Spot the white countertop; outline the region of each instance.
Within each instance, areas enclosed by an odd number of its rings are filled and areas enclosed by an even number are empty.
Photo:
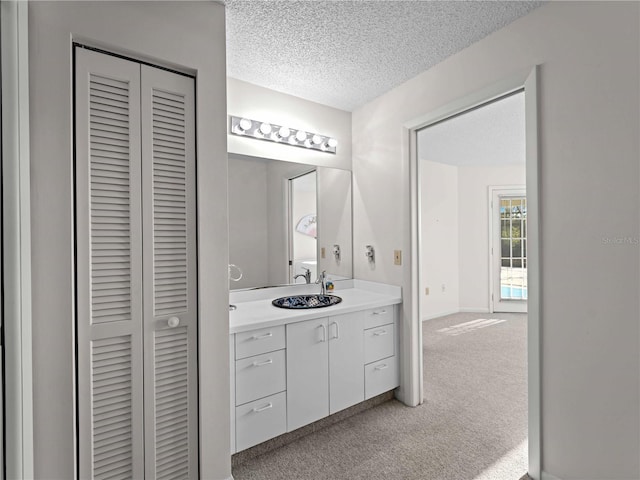
[[[349,313],[370,308],[374,308],[402,303],[401,287],[354,280],[349,288],[339,288],[329,294],[341,296],[342,302],[334,306],[300,310],[279,308],[272,305],[271,301],[282,296],[299,294],[295,290],[284,292],[280,289],[274,290],[273,295],[268,298],[264,298],[268,293],[268,289],[261,290],[256,296],[261,298],[231,303],[235,304],[237,309],[229,312],[230,334],[238,333],[261,328]]]

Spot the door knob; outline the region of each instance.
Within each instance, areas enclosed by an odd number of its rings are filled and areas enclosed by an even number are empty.
[[[170,328],[174,328],[178,326],[180,322],[180,320],[179,318],[174,316],[175,317],[170,317],[168,320],[168,325]]]

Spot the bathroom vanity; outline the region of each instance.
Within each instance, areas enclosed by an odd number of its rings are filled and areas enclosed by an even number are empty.
[[[288,310],[272,306],[272,299],[286,295],[316,293],[318,286],[304,285],[235,292],[231,292],[231,301],[237,308],[230,313],[231,416],[232,420],[231,451],[236,453],[282,434],[292,431],[399,386],[399,305],[401,301],[401,287],[356,280],[336,281],[337,289],[330,294],[340,296],[343,301],[330,307]]]

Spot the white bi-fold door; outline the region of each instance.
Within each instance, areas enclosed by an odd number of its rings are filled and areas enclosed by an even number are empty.
[[[119,478],[174,479],[197,478],[198,467],[197,394],[197,292],[195,210],[195,141],[194,80],[189,77],[79,47],[77,48],[75,69],[77,340],[78,444],[79,478]]]

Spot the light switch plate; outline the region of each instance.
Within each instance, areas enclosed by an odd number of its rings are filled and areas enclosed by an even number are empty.
[[[394,250],[394,265],[401,265],[402,263],[402,251],[400,250]]]

